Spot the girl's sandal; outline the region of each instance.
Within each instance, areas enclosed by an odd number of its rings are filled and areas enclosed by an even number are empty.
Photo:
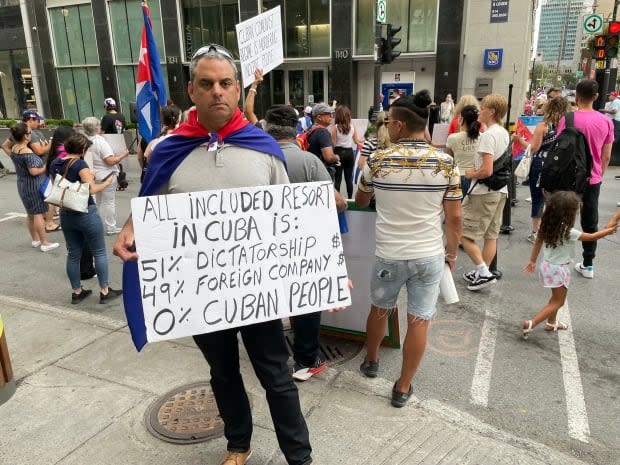
[[[525,341],[529,338],[529,334],[533,331],[533,325],[532,320],[527,320],[524,322],[524,326],[522,330],[523,331],[522,336]]]
[[[552,324],[550,323],[546,323],[545,326],[544,330],[548,332],[556,332],[559,330],[567,330],[569,326],[565,323],[558,320],[556,322]]]

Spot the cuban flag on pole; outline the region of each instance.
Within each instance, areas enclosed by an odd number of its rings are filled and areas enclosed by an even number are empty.
[[[136,81],[136,109],[139,133],[148,142],[160,135],[160,107],[165,105],[167,96],[156,43],[153,33],[149,9],[145,1],[142,5],[144,24],[141,37],[141,46]]]

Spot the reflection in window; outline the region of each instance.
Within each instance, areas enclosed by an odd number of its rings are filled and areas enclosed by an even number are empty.
[[[390,0],[389,7],[387,11],[387,22],[403,28],[396,37],[401,38],[402,42],[396,49],[402,52],[435,52],[438,8],[438,0]],[[355,54],[360,55],[369,55],[373,54],[375,17],[373,2],[366,2],[358,1],[357,5],[356,26],[356,35]]]
[[[108,0],[108,10],[112,32],[112,37],[120,103],[120,109],[127,117],[130,110],[130,103],[135,101],[136,84],[135,80],[136,66],[138,62],[141,44],[141,35],[144,23],[141,3],[133,0]],[[165,52],[164,48],[160,7],[158,2],[148,2],[151,20],[165,82],[167,88],[167,81],[165,71]]]
[[[90,116],[100,116],[103,112],[103,98],[101,76],[99,67],[77,67],[75,68],[61,68],[57,70],[63,109],[65,118],[73,119],[76,123]]]
[[[238,59],[238,48],[236,36],[235,25],[239,23],[239,9],[237,0],[182,0],[182,7],[183,21],[184,27],[185,59],[190,62],[193,53],[203,45],[210,43],[221,44],[232,52],[234,57]]]
[[[111,36],[113,44],[115,64],[135,64],[138,62],[141,43],[141,35],[144,22],[141,4],[132,0],[113,0],[108,2],[108,10],[112,32]],[[149,2],[150,15],[154,34],[160,58],[164,57],[164,47],[159,2]]]
[[[50,21],[53,37],[56,62],[56,66],[64,66],[94,64],[99,63],[92,11],[91,5],[83,5],[69,6],[61,8],[49,9]]]
[[[330,57],[330,0],[263,0],[263,12],[280,5],[282,9],[282,26],[284,33],[284,52],[285,58],[317,57]]]
[[[92,9],[90,3],[49,9],[49,14],[58,80],[63,108],[64,116],[78,122],[86,117],[101,114],[103,98],[102,85]]]

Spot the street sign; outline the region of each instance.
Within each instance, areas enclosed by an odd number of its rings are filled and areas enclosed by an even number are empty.
[[[387,11],[386,0],[377,0],[377,22],[384,23],[386,22]]]
[[[583,24],[583,29],[584,33],[591,34],[597,33],[602,30],[603,24],[603,17],[597,14],[591,14],[584,17]]]

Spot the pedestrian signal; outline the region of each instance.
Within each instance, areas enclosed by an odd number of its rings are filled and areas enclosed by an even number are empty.
[[[605,35],[597,35],[594,39],[594,45],[593,58],[598,60],[605,59],[605,54],[607,39]]]

